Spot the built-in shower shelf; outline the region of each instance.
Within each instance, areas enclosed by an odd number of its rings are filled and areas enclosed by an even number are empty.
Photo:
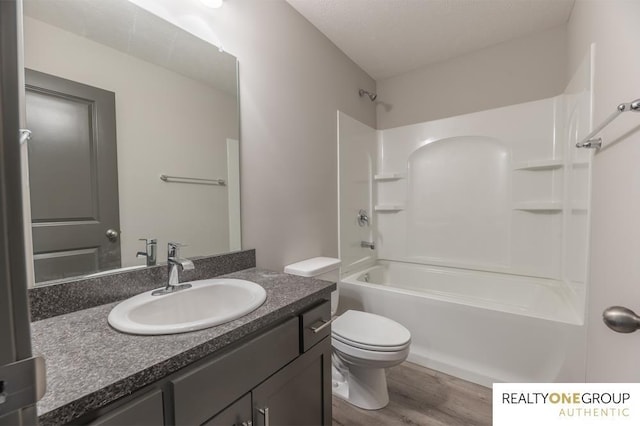
[[[397,172],[395,173],[386,173],[378,174],[374,175],[374,180],[377,181],[393,181],[403,179],[406,177],[404,173]]]
[[[388,213],[393,212],[398,212],[404,210],[404,205],[394,205],[391,204],[387,205],[376,205],[373,209],[377,212],[383,213],[388,212]]]
[[[576,161],[578,162],[574,162],[571,164],[573,168],[587,168],[589,165],[589,161]]]
[[[574,201],[575,202],[571,202],[571,208],[572,212],[577,213],[587,212],[588,210],[588,205],[586,202],[582,202]]]
[[[559,169],[563,167],[563,160],[559,159],[555,159],[551,160],[539,160],[522,162],[514,164],[514,170],[522,170],[535,171],[552,170]]]
[[[547,201],[539,202],[524,202],[516,203],[513,208],[515,210],[537,212],[547,211],[549,212],[562,211],[562,202],[551,201]]]

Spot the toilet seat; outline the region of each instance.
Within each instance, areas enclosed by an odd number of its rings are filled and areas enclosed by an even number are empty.
[[[399,351],[375,351],[358,348],[332,338],[332,346],[338,353],[340,358],[350,364],[363,367],[378,368],[385,368],[395,365],[407,358],[409,351],[409,344],[404,349]]]
[[[388,318],[375,314],[359,311],[349,310],[334,320],[332,324],[332,338],[344,344],[365,350],[371,351],[386,352],[401,351],[409,346],[411,338],[410,332],[402,325]]]
[[[336,334],[332,333],[332,338],[334,341],[338,341],[346,345],[353,346],[353,347],[370,351],[381,352],[394,352],[401,351],[405,349],[410,345],[410,341],[403,345],[393,346],[382,346],[368,345],[357,342],[352,341]]]

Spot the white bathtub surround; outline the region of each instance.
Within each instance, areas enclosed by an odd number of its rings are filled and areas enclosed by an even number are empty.
[[[375,258],[574,281],[585,282],[589,203],[590,152],[574,148],[574,140],[588,131],[590,104],[589,91],[580,84],[574,84],[579,90],[552,98],[376,132],[343,114],[339,114],[340,228],[340,252],[343,262],[343,274],[358,270]],[[370,228],[357,227],[355,217],[358,208],[372,209]],[[359,247],[359,242],[368,236],[375,238],[376,251],[370,252]],[[376,170],[370,171],[370,155],[375,145],[377,152]]]
[[[409,360],[485,385],[498,381],[523,382],[584,381],[584,313],[588,279],[591,167],[592,151],[577,149],[574,144],[589,132],[591,108],[591,58],[588,54],[563,94],[550,98],[375,132],[375,139],[363,124],[340,114],[339,143],[340,199],[343,206],[358,198],[358,203],[374,205],[371,230],[377,250],[367,256],[355,246],[353,213],[340,209],[340,252],[343,262],[341,292],[342,309],[356,309],[379,314],[405,325],[414,335]],[[377,150],[375,171],[365,174],[373,145]],[[373,187],[369,194],[362,188]]]
[[[394,213],[377,215],[378,258],[385,259],[560,279],[563,266],[564,214],[570,214],[568,203],[572,194],[565,194],[565,180],[574,172],[565,154],[569,152],[568,139],[564,137],[564,95],[552,98],[382,131],[378,145],[377,174],[406,173],[407,178],[394,181],[376,182],[376,205],[405,204],[407,209]]]
[[[376,130],[338,111],[337,115],[338,125],[338,190],[339,198],[338,209],[339,213],[340,257],[342,264],[342,274],[374,263],[377,256],[377,250],[361,246],[361,241],[375,242],[377,237],[376,232],[376,226],[377,218],[375,214],[382,206],[374,206],[374,186],[372,177],[375,172],[376,152]],[[369,218],[369,225],[360,225],[357,220],[358,212],[365,209]],[[350,182],[346,186],[343,182]]]

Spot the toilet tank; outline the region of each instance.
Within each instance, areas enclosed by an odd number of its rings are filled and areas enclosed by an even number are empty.
[[[325,257],[315,257],[298,262],[285,266],[284,272],[293,275],[305,277],[310,277],[338,283],[340,276],[340,267],[341,263],[340,259]],[[338,289],[331,294],[331,314],[334,315],[338,307]]]

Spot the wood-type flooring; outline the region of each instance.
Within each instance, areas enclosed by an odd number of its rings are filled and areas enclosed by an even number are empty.
[[[334,396],[333,401],[333,426],[391,426],[400,425],[423,426],[490,426],[492,422],[492,389],[472,383],[408,362],[389,369],[387,376],[390,401],[385,408],[378,410],[363,410],[353,406]]]

